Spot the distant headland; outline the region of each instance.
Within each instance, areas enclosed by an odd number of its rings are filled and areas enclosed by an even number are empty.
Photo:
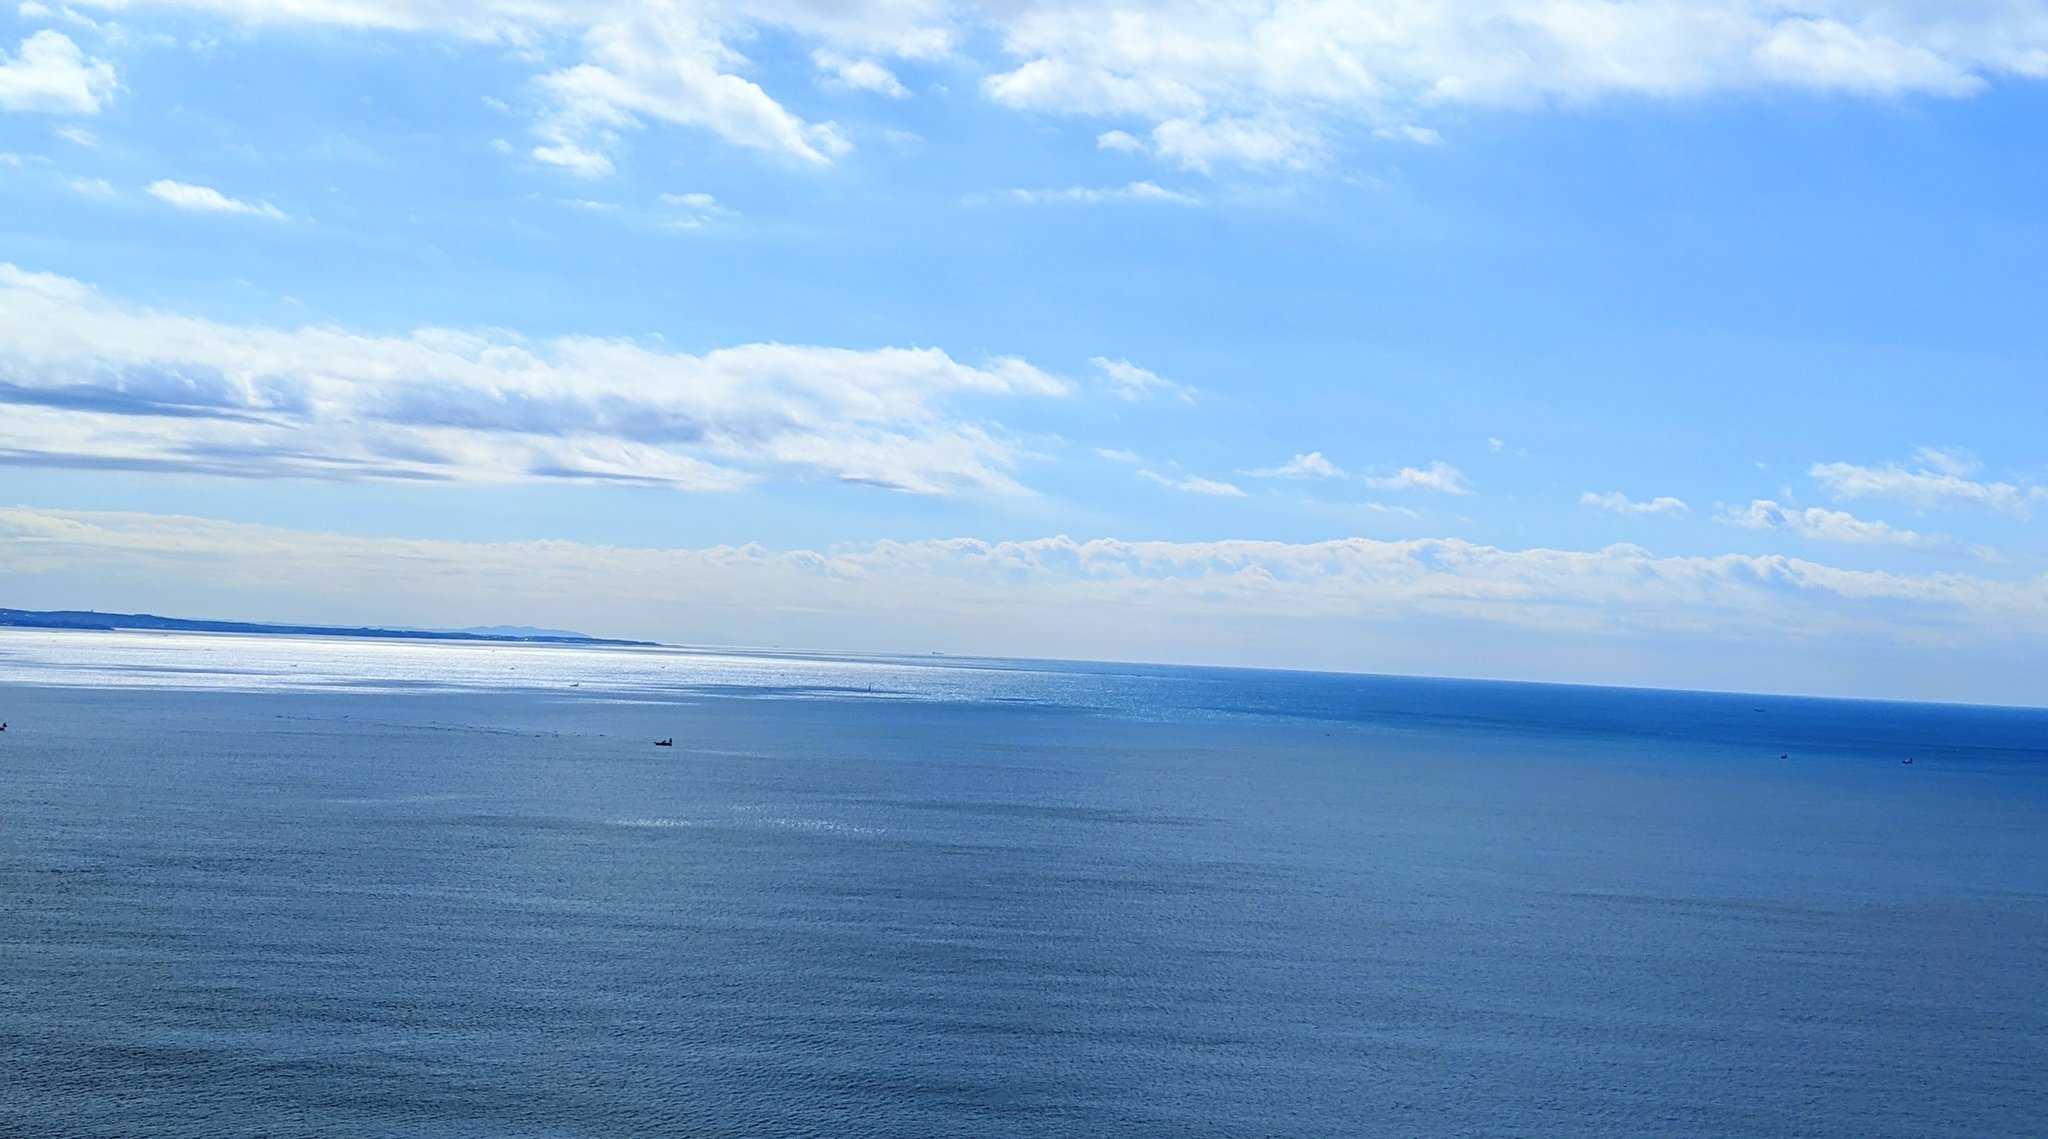
[[[655,642],[597,638],[569,631],[507,626],[494,626],[455,630],[294,625],[175,618],[144,614],[105,613],[93,611],[34,611],[0,608],[0,627],[107,631],[136,630],[334,637],[621,646],[652,646]]]

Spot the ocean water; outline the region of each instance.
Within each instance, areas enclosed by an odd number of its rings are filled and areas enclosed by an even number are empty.
[[[1155,667],[0,630],[0,1043],[0,1136],[207,1136],[2040,1136],[2048,1125],[2048,712]]]

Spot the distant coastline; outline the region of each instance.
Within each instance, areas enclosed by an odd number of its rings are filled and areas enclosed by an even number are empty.
[[[470,630],[430,630],[377,627],[343,627],[275,624],[163,617],[149,614],[104,613],[92,611],[36,611],[0,608],[0,627],[98,631],[135,630],[333,637],[579,645],[652,646],[658,642],[598,638],[572,632],[552,630],[515,630],[504,627]]]

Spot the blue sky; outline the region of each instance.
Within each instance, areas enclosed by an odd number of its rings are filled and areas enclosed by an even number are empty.
[[[586,3],[399,0],[101,0],[18,5],[0,30],[0,603],[341,622],[559,624],[688,642],[1127,658],[1988,700],[2035,700],[2048,678],[2046,321],[2048,4],[1313,0],[1300,3]]]

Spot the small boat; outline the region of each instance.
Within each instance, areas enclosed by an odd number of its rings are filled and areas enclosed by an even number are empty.
[[[1903,764],[1912,765],[1916,760],[1912,757],[1908,757],[1901,761]]]
[[[661,747],[674,747],[674,741],[672,737],[655,742],[654,746]]]

